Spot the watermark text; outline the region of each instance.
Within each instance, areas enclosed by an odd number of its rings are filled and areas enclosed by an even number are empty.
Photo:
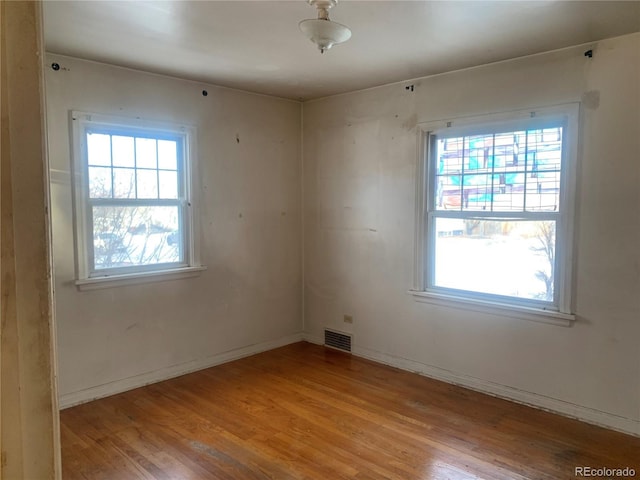
[[[621,468],[616,468],[598,467],[596,468],[588,466],[576,466],[574,470],[574,475],[577,477],[585,477],[608,478],[612,479],[615,478],[632,478],[636,476],[636,472],[635,469],[629,467]]]

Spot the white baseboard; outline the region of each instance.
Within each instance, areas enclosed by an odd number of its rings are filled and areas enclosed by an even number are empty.
[[[364,358],[451,384],[467,388],[494,396],[580,420],[585,422],[640,437],[640,421],[623,417],[550,397],[477,378],[407,359],[387,354],[374,350],[352,345],[352,354]],[[320,344],[324,343],[320,337],[303,334],[303,339],[311,343]]]
[[[60,396],[59,400],[60,410],[80,404],[126,391],[193,372],[280,347],[303,340],[302,334],[298,333],[274,340],[247,346],[200,359],[150,372],[65,394]]]

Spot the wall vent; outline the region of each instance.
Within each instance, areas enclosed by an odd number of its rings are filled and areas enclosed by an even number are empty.
[[[325,346],[337,349],[343,351],[347,352],[351,352],[352,337],[348,334],[327,329],[325,329],[324,334],[324,342]]]

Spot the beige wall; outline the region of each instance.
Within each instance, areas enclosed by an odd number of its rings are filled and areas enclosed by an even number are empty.
[[[302,326],[300,119],[300,103],[48,54],[46,63],[59,62],[61,70],[46,69],[47,107],[52,188],[52,206],[58,336],[59,388],[63,406],[86,400],[211,365],[218,362],[299,339]],[[199,175],[195,197],[199,210],[201,261],[207,268],[200,277],[81,292],[74,285],[73,229],[68,118],[70,109],[196,125]]]
[[[590,45],[308,102],[303,105],[304,170],[305,330],[311,340],[321,341],[324,326],[352,333],[355,353],[454,382],[583,418],[640,435],[640,215],[640,142],[640,34],[595,43],[593,59],[583,55]],[[419,122],[544,106],[582,100],[582,153],[579,160],[576,229],[576,324],[569,328],[416,302],[408,293],[413,283],[416,168]],[[343,314],[353,315],[353,325],[343,323]],[[415,84],[414,92],[404,89],[407,84]]]
[[[46,209],[48,202],[46,159],[44,153],[43,103],[42,88],[40,6],[32,2],[1,2],[1,115],[2,119],[1,178],[1,271],[2,285],[0,337],[0,440],[1,450],[0,477],[9,480],[47,480],[60,477],[58,416],[53,364],[49,238],[49,220]]]

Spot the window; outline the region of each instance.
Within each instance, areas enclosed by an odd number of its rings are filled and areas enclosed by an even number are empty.
[[[78,278],[80,284],[125,276],[172,272],[197,267],[196,250],[193,231],[193,206],[190,198],[192,165],[191,161],[193,134],[192,128],[77,112],[73,112],[75,157],[74,165],[77,181],[75,185],[75,208]]]
[[[418,242],[417,293],[434,298],[487,308],[494,307],[550,317],[563,324],[571,319],[571,284],[573,204],[577,139],[577,107],[565,106],[524,112],[455,121],[437,122],[423,126],[424,147],[419,189],[420,207]]]

